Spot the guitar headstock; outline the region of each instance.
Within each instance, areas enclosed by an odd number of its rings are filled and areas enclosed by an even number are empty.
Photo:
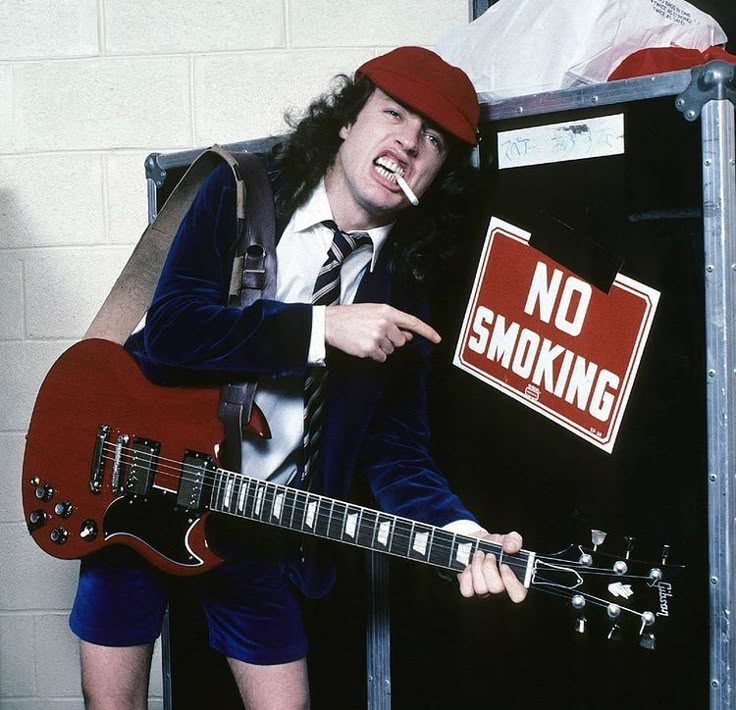
[[[594,529],[591,533],[591,546],[571,545],[556,554],[536,557],[530,586],[569,599],[568,603],[574,617],[575,628],[580,634],[586,631],[589,615],[602,613],[608,624],[607,638],[614,641],[638,633],[639,643],[645,649],[654,650],[656,643],[656,625],[664,618],[670,617],[673,592],[672,573],[681,567],[667,564],[671,549],[666,544],[663,548],[659,559],[652,564],[633,558],[635,538],[625,537],[625,548],[619,556],[599,550],[606,537],[606,532]]]

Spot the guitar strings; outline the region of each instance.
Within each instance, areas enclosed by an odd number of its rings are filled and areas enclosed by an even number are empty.
[[[213,472],[210,477],[204,476],[204,480],[213,486],[216,476],[220,473],[237,476],[246,482],[257,482],[276,490],[280,489],[286,492],[296,491],[307,497],[303,507],[299,496],[295,496],[294,509],[300,513],[305,511],[310,498],[318,498],[323,501],[334,501],[345,506],[375,512],[368,508],[311,493],[286,486],[229,471],[220,468]],[[199,470],[195,467],[162,457],[155,457],[144,452],[137,451],[121,447],[121,460],[126,461],[122,456],[127,456],[127,463],[137,460],[145,463],[146,456],[149,463],[170,462],[174,466],[165,464],[161,468],[169,468],[174,473],[160,472],[162,476],[182,480],[195,481],[199,478],[189,478],[185,475],[179,473],[179,469],[190,468],[194,471]],[[565,568],[572,568],[578,572],[587,575],[610,576],[611,570],[606,568],[595,568],[570,561],[565,563]],[[399,517],[392,514],[375,511],[376,515],[381,515],[411,524],[416,521]],[[559,562],[558,558],[544,555],[536,555],[537,560],[555,563]],[[482,540],[483,544],[498,551],[502,545],[488,540]],[[645,575],[617,575],[623,579],[650,579]],[[330,516],[322,513],[319,505],[317,520],[323,519]],[[115,445],[106,443],[105,447],[115,452]],[[105,460],[114,461],[115,456],[104,456]],[[480,539],[462,535],[471,542]],[[437,529],[446,535],[454,535],[446,530]],[[256,517],[254,519],[268,524],[268,522]],[[284,526],[277,523],[270,523],[276,526]],[[613,556],[600,553],[604,555],[613,559]],[[229,511],[215,511],[223,513],[229,513]],[[415,523],[419,525],[426,526],[422,523]],[[514,558],[509,557],[506,562]]]
[[[210,478],[210,483],[215,483],[213,482],[219,471],[224,474],[235,475],[247,482],[256,482],[272,488],[276,490],[281,489],[285,492],[299,491],[302,495],[306,497],[302,504],[301,496],[295,495],[295,499],[292,506],[293,510],[301,515],[305,512],[311,498],[318,498],[322,501],[332,501],[333,499],[313,494],[308,494],[303,491],[267,481],[230,472],[224,469],[218,469]],[[565,563],[565,571],[572,569],[587,576],[610,576],[612,570],[605,568],[596,568],[579,564],[571,561]],[[169,468],[176,473],[171,473],[161,472],[161,475],[181,479],[189,480],[186,475],[180,475],[177,469],[184,469],[188,465],[160,457],[156,457],[156,462],[170,461],[176,466],[168,466],[165,464],[161,468]],[[390,514],[372,510],[358,505],[340,501],[334,501],[339,504],[347,507],[351,506],[360,510],[367,510],[378,515],[383,515],[387,517],[392,518],[396,521],[402,521],[411,525],[416,522],[409,519],[403,519],[397,516]],[[523,562],[516,563],[515,557],[510,556],[505,556],[504,562],[513,567],[525,568],[526,564]],[[501,544],[486,540],[482,540],[483,545],[491,549],[483,551],[499,551]],[[449,546],[436,542],[432,542],[436,550],[443,551],[452,550],[452,542],[448,540]],[[322,505],[319,505],[316,517],[317,522],[331,518],[330,514],[321,512]],[[619,578],[629,580],[633,579],[646,580],[650,578],[645,575],[627,575],[618,575]],[[540,561],[548,561],[552,563],[559,563],[558,558],[541,555],[536,555],[536,559]],[[149,457],[149,462],[153,463],[154,457],[143,452],[133,452],[137,455],[138,461]],[[279,527],[287,527],[283,523],[266,521],[256,516],[252,519]],[[410,538],[404,535],[400,528],[399,530],[399,541],[405,541]],[[129,463],[134,456],[129,455],[124,446],[122,453],[127,455]],[[476,542],[479,538],[462,536],[470,542]],[[444,530],[437,529],[446,536],[454,535]],[[233,514],[228,511],[223,510],[217,512]],[[104,457],[108,460],[114,460],[114,457]],[[114,445],[109,443],[108,447],[114,449]],[[197,468],[190,466],[194,471]],[[418,523],[420,526],[425,524]]]
[[[186,475],[185,470],[200,471],[196,466],[185,464],[174,460],[156,456],[125,447],[118,447],[109,441],[104,444],[105,453],[114,455],[103,455],[105,461],[114,461],[118,453],[120,460],[129,464],[136,460],[142,463],[157,463],[156,469],[170,469],[174,473],[169,473],[164,470],[157,471],[160,475],[181,480],[197,481],[203,478],[213,486],[216,478],[219,473],[238,476],[249,485],[253,482],[272,487],[275,491],[280,489],[286,492],[295,492],[292,508],[292,520],[295,514],[304,515],[310,502],[316,498],[322,501],[328,501],[363,511],[367,511],[376,514],[376,523],[382,515],[396,522],[401,521],[408,524],[428,527],[430,531],[434,527],[390,514],[372,510],[361,506],[321,496],[267,481],[220,469],[202,477],[190,478]],[[498,552],[501,545],[492,541],[466,536],[460,536],[436,527],[437,532],[441,533],[440,540],[432,540],[432,547],[441,553],[446,551],[448,558],[453,548],[452,538],[465,540],[475,545],[476,550],[484,547],[486,552]],[[586,566],[572,562],[565,562],[563,572],[571,570],[585,576],[611,576],[611,569]],[[525,570],[528,563],[509,555],[504,555],[502,561],[514,569]],[[408,545],[412,533],[407,534],[398,526],[394,526],[392,541],[396,539]],[[315,523],[328,521],[328,529],[331,513],[323,513],[321,504],[316,507]],[[556,585],[569,591],[570,587],[552,581],[542,580],[541,573],[537,570],[536,577],[541,588],[547,588],[542,585]],[[633,580],[650,580],[647,575],[617,575],[618,579]],[[256,515],[251,519],[277,527],[290,527],[282,522],[266,521]],[[536,559],[543,562],[548,561],[553,564],[559,564],[558,558],[541,555],[536,555]],[[360,547],[375,548],[344,540]],[[301,531],[313,535],[313,531]],[[229,514],[225,510],[217,512]],[[445,541],[441,538],[450,538]],[[454,569],[452,566],[445,569]],[[304,501],[300,500],[304,495]]]
[[[329,538],[329,534],[322,535],[316,534],[316,525],[327,520],[327,531],[332,518],[332,509],[336,503],[346,509],[351,508],[375,514],[377,523],[381,515],[394,521],[390,543],[384,552],[403,558],[413,559],[409,548],[412,535],[417,524],[426,528],[433,533],[431,548],[445,554],[449,561],[457,539],[466,541],[477,550],[482,549],[486,552],[498,551],[501,545],[487,540],[454,534],[438,528],[345,502],[333,499],[221,469],[200,476],[189,478],[186,473],[186,469],[196,472],[202,470],[195,466],[153,455],[105,442],[102,459],[106,461],[115,461],[131,463],[137,461],[156,465],[156,469],[169,469],[174,472],[156,471],[162,475],[180,480],[196,481],[209,478],[208,482],[214,485],[217,475],[236,476],[249,485],[254,482],[264,486],[264,502],[270,486],[274,491],[293,492],[291,521],[297,513],[302,516],[306,515],[308,505],[317,501],[315,520],[315,531],[301,531],[319,537]],[[549,579],[536,567],[531,583],[537,589],[544,592],[568,598],[572,595],[579,596],[592,606],[607,607],[607,602],[583,590],[577,589],[577,585],[571,587]],[[567,573],[571,567],[574,574],[589,575],[597,574],[610,576],[611,570],[579,566],[571,564],[560,565],[558,559],[539,555],[535,557],[539,561],[550,560],[559,574],[561,566]],[[530,562],[508,555],[501,560],[512,569],[525,572]],[[256,513],[256,517],[250,519],[243,508],[243,517],[276,527],[291,528],[280,520],[276,522],[265,520]],[[433,566],[456,571],[460,571],[450,565],[437,563],[423,556],[420,560]],[[391,551],[395,539],[406,545],[407,554],[401,554]],[[370,545],[360,544],[357,538],[349,540],[341,538],[343,542],[370,550],[377,549]],[[617,603],[619,609],[641,617],[642,613]],[[333,503],[329,513],[321,513],[323,500]],[[405,534],[398,522],[402,522],[409,525],[410,530]],[[632,579],[630,575],[616,575],[620,579]],[[234,514],[229,511],[223,510],[217,512]],[[439,533],[439,540],[435,540],[435,533]],[[465,567],[465,562],[457,561]],[[299,494],[304,496],[303,503]]]
[[[270,487],[275,491],[294,492],[293,511],[292,519],[297,513],[304,519],[309,504],[318,500],[333,502],[346,507],[364,511],[375,512],[378,522],[378,516],[383,516],[397,522],[401,521],[409,525],[418,525],[431,530],[434,526],[399,517],[389,513],[384,513],[357,505],[322,496],[298,489],[239,474],[235,474],[249,483],[255,483]],[[498,553],[501,547],[500,543],[464,536],[456,536],[474,543],[479,540],[485,546]],[[408,542],[411,538],[411,533],[407,534],[399,527],[395,527],[392,539],[396,539],[400,542]],[[331,515],[321,510],[322,506],[318,504],[315,516],[315,526],[321,522],[330,521]],[[433,548],[440,552],[447,552],[448,557],[453,548],[452,540],[448,540],[446,545],[441,542],[433,542]],[[256,514],[252,517],[247,515],[241,516],[278,527],[290,527],[282,522],[264,520]],[[524,562],[518,562],[513,558],[504,556],[504,562],[522,569],[526,566]],[[438,528],[436,530],[449,538],[453,537],[454,533]],[[114,461],[114,457],[107,455],[102,458],[108,461]],[[180,478],[178,474],[162,473],[166,476]],[[225,514],[234,514],[227,510],[214,511]],[[314,534],[313,531],[301,529],[308,534]],[[216,472],[211,478],[210,483],[214,483]],[[219,469],[223,473],[234,474],[223,469]],[[139,461],[144,456],[138,456]],[[128,454],[128,460],[132,459]]]

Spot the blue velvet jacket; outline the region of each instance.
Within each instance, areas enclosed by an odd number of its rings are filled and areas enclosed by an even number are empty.
[[[311,305],[262,300],[244,309],[226,306],[234,248],[235,190],[230,171],[223,166],[215,170],[200,190],[179,229],[162,272],[144,328],[125,343],[149,379],[160,384],[215,384],[244,380],[244,376],[271,377],[306,374],[311,321]],[[330,351],[326,360],[330,371],[325,394],[325,418],[319,462],[311,488],[313,492],[341,499],[347,497],[354,471],[363,472],[380,506],[389,513],[440,526],[457,519],[475,519],[452,492],[430,457],[426,399],[426,378],[431,346],[425,339],[416,338],[381,364]],[[359,286],[355,302],[385,302],[427,320],[427,300],[420,286],[391,278],[393,251],[390,238],[372,273],[367,271]],[[308,596],[319,596],[329,589],[335,576],[330,565],[310,561],[309,554],[305,563],[297,555],[291,562],[293,579]]]

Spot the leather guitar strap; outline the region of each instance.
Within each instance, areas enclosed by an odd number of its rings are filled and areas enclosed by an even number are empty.
[[[240,153],[235,156],[242,175],[246,177],[246,184],[244,212],[238,205],[237,224],[237,248],[232,270],[229,297],[229,305],[244,308],[261,298],[271,299],[275,298],[277,269],[275,239],[276,228],[271,185],[262,162],[254,154]],[[225,435],[219,457],[224,466],[239,473],[241,466],[241,452],[243,428],[250,420],[257,383],[256,378],[241,383],[224,385],[221,390],[218,414],[225,427]],[[271,436],[266,430],[264,436]]]
[[[233,173],[236,187],[236,253],[231,277],[228,303],[232,306],[248,306],[260,298],[275,297],[276,279],[275,225],[271,186],[264,165],[255,154],[231,153],[216,144],[198,156],[175,187],[151,224],[147,227],[114,285],[83,337],[104,339],[123,344],[142,319],[149,306],[165,260],[176,232],[203,181],[221,161],[227,162]],[[225,427],[225,440],[219,454],[223,464],[232,470],[240,471],[240,454],[243,425],[249,422],[256,386],[256,381],[222,386],[218,413]]]

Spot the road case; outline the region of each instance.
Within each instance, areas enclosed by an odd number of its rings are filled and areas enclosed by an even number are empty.
[[[430,408],[436,459],[466,503],[491,530],[520,529],[528,549],[547,554],[572,544],[592,546],[591,529],[608,533],[600,549],[620,559],[643,560],[666,570],[672,586],[654,588],[654,651],[639,645],[649,629],[628,630],[620,640],[606,604],[582,623],[572,600],[534,590],[518,608],[503,599],[461,601],[454,586],[429,569],[341,551],[342,579],[329,601],[306,609],[314,634],[312,673],[314,707],[441,708],[503,703],[517,707],[596,708],[731,708],[734,660],[730,626],[733,603],[733,488],[734,396],[733,281],[735,274],[734,67],[716,62],[703,68],[495,102],[482,94],[479,197],[456,255],[435,293],[435,320],[444,338],[436,353],[430,384]],[[532,233],[534,247],[602,292],[617,272],[658,292],[659,300],[613,446],[607,451],[452,363],[492,215]],[[164,648],[167,707],[201,707],[193,680],[208,652],[191,640],[193,617],[185,599],[172,604]],[[197,151],[148,156],[149,205],[152,215]],[[619,145],[586,153],[580,143],[596,126],[621,127]],[[219,687],[218,707],[239,707],[224,671],[206,686],[206,699]],[[545,158],[519,158],[524,147],[547,140]],[[269,150],[273,139],[227,146],[257,151]],[[578,146],[560,145],[559,135],[578,137]]]

